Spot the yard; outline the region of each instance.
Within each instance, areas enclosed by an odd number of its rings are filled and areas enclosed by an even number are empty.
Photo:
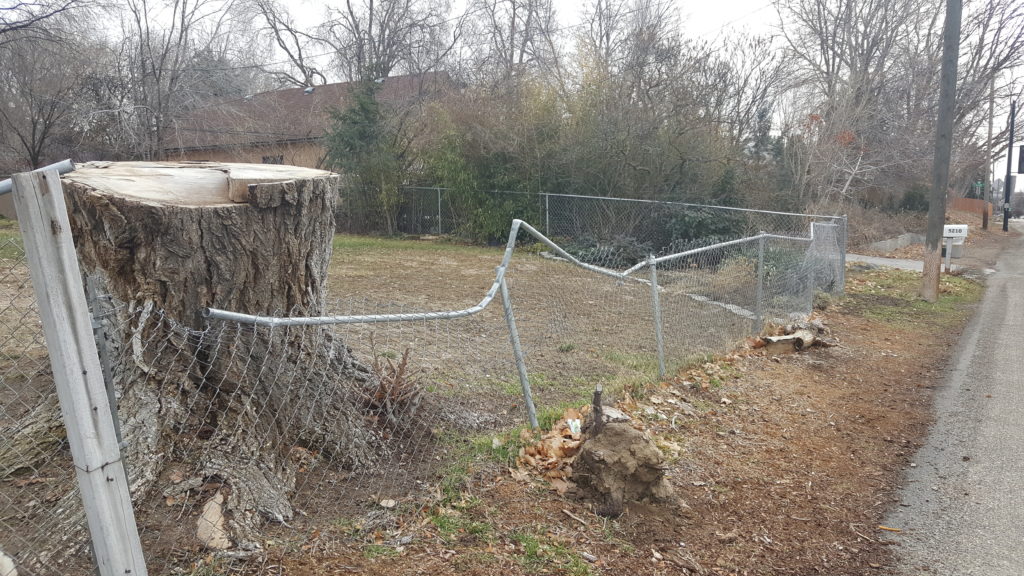
[[[517,481],[509,473],[522,440],[516,432],[478,432],[457,440],[446,452],[430,497],[398,497],[395,509],[378,505],[385,494],[367,494],[361,515],[337,519],[332,526],[305,520],[276,536],[263,567],[253,572],[300,574],[612,574],[631,573],[758,574],[861,574],[884,569],[892,558],[880,522],[912,454],[928,425],[931,390],[940,379],[949,348],[982,290],[974,281],[948,276],[943,282],[943,299],[935,306],[916,302],[916,274],[873,271],[854,271],[848,283],[848,296],[835,301],[819,314],[842,344],[836,348],[773,357],[745,349],[689,364],[659,383],[649,361],[632,362],[612,353],[606,366],[617,366],[628,384],[619,404],[660,440],[672,463],[669,475],[680,499],[679,505],[633,504],[617,519],[599,518],[588,503],[557,495],[543,480]],[[453,246],[427,250],[419,243],[395,242],[364,250],[344,238],[338,240],[340,261],[332,280],[333,294],[362,285],[417,287],[421,293],[452,297],[451,304],[474,301],[490,279],[482,266],[497,259],[497,251]],[[429,270],[451,265],[450,285],[427,280],[413,269],[388,264],[414,261]],[[581,405],[594,380],[582,380],[576,402]],[[557,358],[577,351],[558,352],[556,337],[548,354]],[[577,360],[558,362],[575,370],[588,364]],[[599,335],[617,329],[614,323],[587,335]],[[228,568],[214,560],[196,568]],[[560,408],[572,403],[572,394],[560,398]]]
[[[396,454],[373,470],[347,472],[314,465],[300,479],[296,518],[266,527],[264,553],[243,561],[207,554],[176,529],[193,524],[200,506],[169,505],[157,494],[138,513],[153,573],[218,574],[496,574],[809,574],[861,574],[886,567],[891,557],[878,526],[909,457],[927,427],[931,389],[939,380],[949,349],[982,289],[965,278],[945,277],[941,302],[933,306],[915,301],[916,275],[872,270],[851,271],[846,297],[823,301],[818,316],[841,342],[840,347],[774,356],[742,346],[751,322],[732,311],[685,296],[692,288],[672,293],[672,285],[697,286],[686,269],[665,280],[670,349],[670,376],[658,381],[648,284],[625,285],[532,253],[514,258],[509,285],[543,428],[551,426],[566,409],[583,407],[597,382],[657,441],[669,460],[668,476],[680,501],[667,504],[630,504],[620,518],[597,517],[593,504],[554,492],[545,481],[512,473],[520,447],[533,439],[523,432],[522,401],[499,301],[479,315],[460,320],[342,326],[334,330],[366,361],[395,362],[409,349],[410,364],[425,392],[426,414],[412,450]],[[359,314],[463,309],[479,302],[493,280],[501,250],[422,240],[398,240],[337,236],[329,281],[332,313]],[[67,485],[46,468],[2,482],[0,492],[7,501],[42,500],[16,521],[28,530]],[[33,321],[4,316],[10,340],[32,342]],[[714,290],[740,300],[726,288],[745,278],[738,265],[716,270],[737,274],[735,281],[719,281]],[[32,405],[31,399],[8,397],[22,390],[8,378],[4,407]],[[22,286],[14,273],[3,279],[5,286]]]

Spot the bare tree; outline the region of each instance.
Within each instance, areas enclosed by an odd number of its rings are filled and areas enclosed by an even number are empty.
[[[551,0],[472,0],[469,5],[473,29],[470,36],[477,72],[499,81],[508,80],[531,64],[540,68],[550,68],[556,56],[554,36],[556,32],[555,11]]]
[[[800,178],[809,189],[801,192],[825,199],[853,198],[868,192],[880,200],[897,202],[902,191],[931,181],[928,171],[939,93],[937,81],[941,57],[942,3],[937,0],[780,0],[777,4],[789,53],[795,63],[804,115],[791,126],[802,135],[809,178]],[[994,82],[999,85],[1009,70],[1024,63],[1024,6],[1012,0],[980,0],[965,3],[955,118],[950,183],[955,189],[991,159],[985,155],[986,100]]]
[[[617,59],[622,53],[623,46],[625,42],[627,5],[620,0],[593,0],[583,9],[583,22],[586,27],[580,37],[587,51],[596,57],[596,61],[601,63],[605,68],[610,70],[616,63]]]
[[[148,0],[126,0],[120,12],[122,40],[117,47],[118,71],[122,76],[121,80],[131,91],[131,103],[125,108],[114,111],[122,116],[119,125],[129,131],[127,135],[135,155],[144,158],[156,158],[160,156],[169,136],[170,129],[188,110],[201,102],[203,93],[196,90],[196,78],[209,78],[209,75],[195,75],[196,59],[198,54],[216,52],[216,48],[232,45],[223,40],[238,23],[233,3],[216,0],[166,0],[152,5]]]
[[[286,7],[276,0],[252,0],[251,5],[264,23],[276,47],[285,57],[290,68],[283,70],[279,67],[265,67],[264,69],[273,75],[286,85],[305,87],[327,84],[327,78],[321,68],[314,63],[311,52],[317,52],[326,48],[325,44],[314,35],[298,27]]]
[[[72,131],[68,121],[75,109],[75,93],[80,84],[87,63],[80,57],[76,46],[67,42],[54,42],[39,39],[30,34],[19,32],[9,34],[15,41],[0,46],[0,100],[5,104],[0,107],[0,125],[7,134],[5,145],[30,168],[37,168],[45,163],[49,149],[58,133]]]
[[[84,4],[83,0],[42,0],[38,1],[16,1],[5,6],[0,6],[0,45],[31,37],[50,37],[54,30],[48,26],[49,21],[62,17]],[[20,33],[20,36],[14,36],[13,33]]]
[[[319,30],[319,39],[332,48],[341,75],[348,80],[376,80],[388,77],[395,71],[418,72],[433,69],[453,47],[455,41],[447,39],[447,2],[443,0],[345,0],[343,7],[327,9],[328,19]]]

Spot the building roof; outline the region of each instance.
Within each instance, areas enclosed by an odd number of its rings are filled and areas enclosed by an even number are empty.
[[[178,151],[218,149],[268,144],[317,140],[323,137],[330,122],[331,110],[344,110],[349,104],[355,82],[342,82],[307,88],[292,88],[266,92],[198,108],[174,124],[163,149]],[[410,104],[453,85],[446,72],[390,77],[382,80],[377,96],[379,101],[394,105]]]

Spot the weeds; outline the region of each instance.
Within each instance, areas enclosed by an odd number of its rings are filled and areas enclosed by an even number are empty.
[[[938,301],[931,303],[924,301],[918,294],[921,282],[919,273],[897,270],[872,270],[852,277],[848,283],[847,295],[842,302],[842,307],[850,312],[896,326],[907,326],[922,322],[931,322],[941,324],[955,324],[961,322],[965,314],[969,313],[967,306],[980,300],[983,288],[979,283],[966,278],[950,275],[943,275],[940,281]]]
[[[387,558],[391,558],[399,555],[399,552],[395,548],[388,546],[376,544],[365,544],[362,549],[363,556],[368,559]]]
[[[552,567],[560,567],[563,572],[575,576],[589,576],[591,572],[588,564],[574,552],[556,542],[546,542],[547,536],[541,536],[531,531],[519,531],[511,533],[510,538],[517,546],[517,561],[528,574],[550,573]]]
[[[419,405],[422,393],[422,387],[419,381],[420,371],[411,368],[409,364],[410,348],[406,348],[400,359],[397,363],[385,353],[377,354],[372,334],[370,340],[371,351],[373,358],[371,370],[375,376],[375,386],[363,392],[364,405],[374,415],[379,423],[383,418],[383,424],[394,427],[400,418],[412,418]]]

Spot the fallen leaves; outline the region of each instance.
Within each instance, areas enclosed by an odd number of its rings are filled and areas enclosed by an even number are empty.
[[[533,472],[548,481],[551,489],[560,495],[564,495],[576,487],[572,480],[572,464],[582,442],[582,434],[578,425],[582,418],[582,411],[570,408],[564,413],[562,418],[553,425],[551,430],[543,435],[539,440],[520,449],[516,469],[510,471],[514,479],[521,482],[529,480],[529,472]]]

